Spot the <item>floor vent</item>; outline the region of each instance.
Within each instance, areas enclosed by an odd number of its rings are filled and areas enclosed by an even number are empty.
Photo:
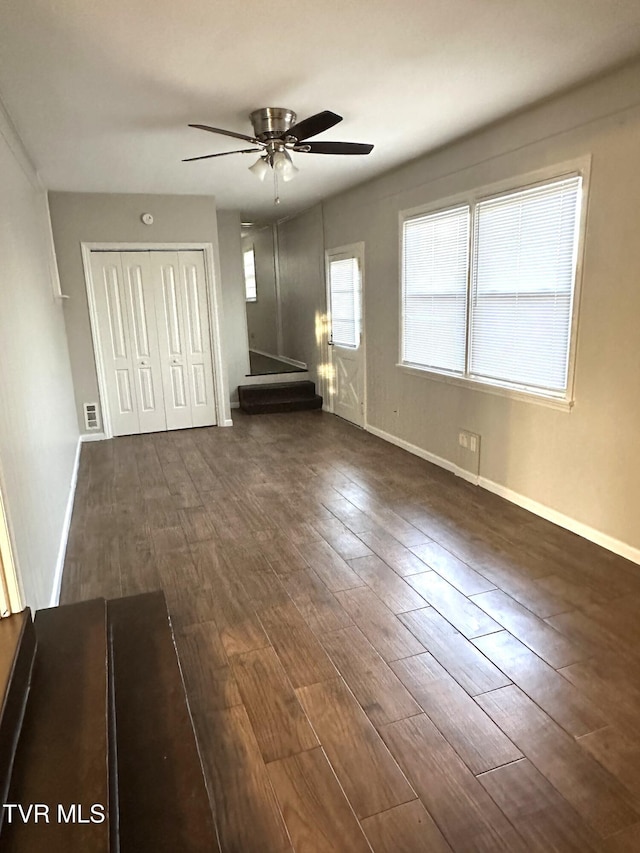
[[[87,430],[95,430],[99,429],[98,407],[96,403],[84,403],[84,414],[85,426]]]

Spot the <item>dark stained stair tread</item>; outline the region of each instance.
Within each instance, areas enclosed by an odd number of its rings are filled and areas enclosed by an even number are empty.
[[[45,804],[50,807],[49,822],[4,822],[1,841],[3,853],[31,853],[42,850],[51,853],[105,853],[109,850],[108,705],[106,604],[102,599],[38,611],[35,620],[37,647],[30,692],[16,754],[8,799],[9,803]],[[95,804],[103,805],[106,817],[102,823],[67,823],[58,821],[58,803],[67,810],[73,804],[82,804],[82,819],[90,818],[89,808]]]
[[[315,393],[315,383],[307,380],[289,382],[242,386],[238,388],[240,409],[250,414],[286,412],[318,409],[322,407],[322,397]]]
[[[36,647],[35,631],[29,608],[21,612],[0,620],[0,797],[3,803],[7,801],[8,791],[12,767],[26,703]],[[5,812],[3,808],[0,812],[0,828]]]
[[[219,849],[200,759],[163,592],[154,592],[108,602],[113,657],[120,831],[120,850],[124,853],[206,853]]]

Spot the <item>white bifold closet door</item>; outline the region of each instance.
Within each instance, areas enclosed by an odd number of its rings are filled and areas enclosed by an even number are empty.
[[[92,282],[101,359],[113,436],[212,425],[216,422],[207,294],[203,253],[199,251],[178,252],[91,252]]]

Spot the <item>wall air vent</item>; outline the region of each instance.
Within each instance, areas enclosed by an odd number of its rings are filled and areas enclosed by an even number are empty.
[[[87,430],[98,430],[99,426],[98,407],[97,403],[84,403],[84,414],[85,426]]]

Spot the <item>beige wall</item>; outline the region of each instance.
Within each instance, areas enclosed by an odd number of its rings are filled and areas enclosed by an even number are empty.
[[[67,507],[78,440],[69,359],[61,302],[55,299],[52,284],[46,195],[37,187],[35,176],[10,129],[0,113],[0,326],[2,356],[0,360],[0,481],[17,564],[26,604],[33,608],[49,606],[52,596],[61,541],[65,532]]]
[[[189,243],[208,242],[213,244],[216,267],[218,263],[218,225],[214,198],[210,196],[176,196],[50,192],[49,197],[52,225],[62,290],[70,297],[65,306],[65,317],[73,375],[78,423],[81,431],[85,432],[82,407],[85,402],[98,402],[99,397],[81,253],[81,242],[131,243]],[[226,278],[227,266],[221,275],[223,296],[223,343],[230,388],[239,370],[236,338],[238,325],[242,322],[236,295],[237,281]],[[150,212],[154,217],[154,224],[146,227],[139,218],[143,212]]]
[[[276,279],[275,270],[274,237],[272,226],[267,226],[260,228],[252,228],[242,241],[243,251],[253,247],[255,256],[257,291],[257,302],[246,302],[249,344],[251,348],[271,355],[278,355],[278,331]]]
[[[319,204],[296,217],[278,224],[280,291],[283,345],[281,355],[307,364],[311,379],[318,381],[318,368],[327,356],[319,331],[326,308],[322,209]]]
[[[451,463],[458,462],[457,434],[460,427],[481,434],[480,481],[491,488],[506,489],[563,515],[618,541],[607,543],[640,561],[640,499],[640,351],[638,331],[640,312],[640,65],[635,65],[502,123],[323,203],[326,249],[364,240],[366,281],[365,293],[369,425]],[[569,412],[493,395],[413,375],[399,369],[399,211],[586,155],[592,162],[578,345],[574,410]],[[287,248],[299,267],[316,267],[320,244],[291,245],[297,233],[318,235],[308,224],[309,213],[287,224]],[[291,290],[304,290],[308,281],[288,276]],[[303,292],[296,298],[309,300]],[[309,252],[306,262],[299,255]]]

